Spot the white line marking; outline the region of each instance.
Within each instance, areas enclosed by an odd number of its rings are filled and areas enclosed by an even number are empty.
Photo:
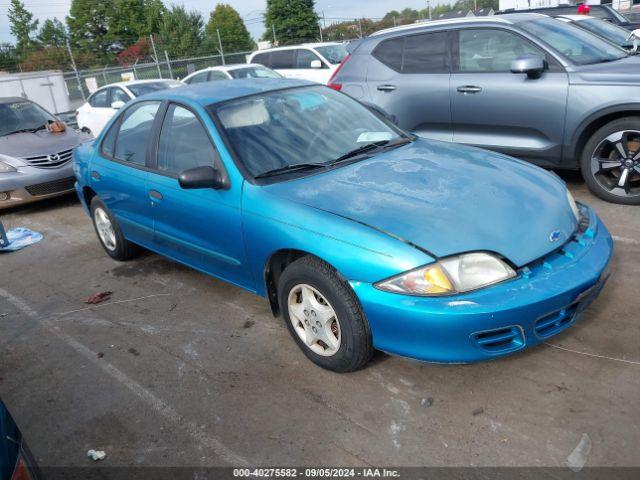
[[[544,344],[551,347],[561,350],[585,356],[604,359],[626,363],[634,365],[640,365],[640,362],[612,357],[605,356],[596,354],[569,349],[561,346],[545,342]]]
[[[75,310],[52,314],[52,316],[57,317],[61,317],[69,314],[88,310],[118,304],[131,302],[161,296],[168,296],[171,294],[165,293],[155,294],[131,299],[102,303],[98,304],[94,304],[87,307]]]
[[[638,240],[631,238],[614,235],[612,237],[614,241],[626,244],[635,245],[640,245],[640,240]]]
[[[180,427],[184,428],[190,436],[203,445],[209,448],[218,456],[231,465],[248,466],[249,462],[228,448],[216,438],[208,435],[195,423],[188,421],[171,406],[141,385],[130,378],[122,371],[102,359],[98,361],[96,353],[69,335],[61,331],[59,327],[47,320],[40,318],[39,314],[25,302],[4,289],[0,288],[0,295],[28,316],[49,330],[77,352],[86,358],[99,368],[126,387],[136,396],[159,414]]]

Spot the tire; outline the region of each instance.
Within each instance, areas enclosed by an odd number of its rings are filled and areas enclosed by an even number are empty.
[[[334,269],[324,261],[312,256],[305,256],[291,263],[284,271],[279,280],[278,289],[278,299],[288,330],[300,348],[309,359],[320,367],[336,372],[349,372],[359,369],[369,361],[373,353],[373,349],[370,329],[356,296],[347,283],[342,280]],[[318,321],[330,318],[324,325],[330,325],[330,329],[324,329],[325,335],[335,334],[326,344],[322,339],[308,346],[303,336],[317,340],[323,333],[319,329],[317,338],[311,330],[315,324],[320,328]],[[311,300],[311,308],[306,310],[304,300],[306,294]],[[333,322],[328,314],[331,309],[335,313]],[[311,320],[311,324],[303,325],[302,320]],[[309,291],[315,295],[309,296]]]
[[[580,166],[583,177],[590,191],[603,200],[614,203],[633,205],[640,205],[640,159],[634,160],[635,155],[640,153],[640,117],[625,117],[611,122],[598,129],[585,144],[580,160]],[[624,158],[619,147],[625,152]]]
[[[93,225],[101,245],[109,256],[118,261],[126,261],[136,257],[140,253],[140,248],[136,245],[126,240],[115,218],[100,199],[96,196],[91,201],[90,208]],[[107,235],[105,231],[100,229],[106,228],[105,222],[105,216],[108,221],[112,230],[111,235]],[[105,241],[106,236],[111,237]]]

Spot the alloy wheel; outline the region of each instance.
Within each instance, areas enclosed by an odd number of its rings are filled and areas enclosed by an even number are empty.
[[[308,348],[318,355],[327,356],[332,356],[338,352],[341,344],[341,333],[340,324],[334,309],[322,294],[312,286],[305,284],[298,284],[291,289],[288,298],[288,311],[291,322],[297,335]]]
[[[115,232],[111,221],[108,215],[102,208],[99,207],[94,210],[94,219],[97,232],[104,246],[110,251],[114,251],[117,245]]]
[[[591,156],[591,173],[601,187],[613,195],[625,197],[640,195],[640,131],[632,130],[623,130],[611,134],[600,142]]]

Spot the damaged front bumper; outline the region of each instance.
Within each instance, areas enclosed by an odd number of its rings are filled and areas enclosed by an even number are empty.
[[[606,227],[589,207],[581,206],[583,222],[570,241],[554,252],[520,269],[516,278],[494,286],[465,294],[443,297],[420,297],[400,295],[379,290],[369,283],[350,282],[358,296],[371,328],[374,346],[378,349],[399,355],[427,361],[450,363],[463,363],[481,361],[513,353],[538,344],[571,326],[579,319],[583,311],[598,295],[609,275],[608,267],[613,249],[612,239]]]

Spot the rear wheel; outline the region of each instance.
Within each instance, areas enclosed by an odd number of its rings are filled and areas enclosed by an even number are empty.
[[[120,261],[125,261],[133,258],[139,254],[139,247],[125,239],[115,219],[105,205],[98,197],[94,197],[91,202],[90,209],[94,227],[101,244],[107,253],[113,258]]]
[[[610,202],[636,205],[640,204],[640,117],[627,117],[610,122],[595,132],[586,144],[584,148],[581,160],[581,168],[583,176],[590,190],[599,197]]]
[[[331,266],[319,259],[311,256],[306,256],[295,261],[287,267],[280,278],[278,291],[280,305],[288,328],[295,341],[309,359],[321,367],[338,372],[346,372],[355,370],[366,364],[373,354],[370,329],[355,294]]]

